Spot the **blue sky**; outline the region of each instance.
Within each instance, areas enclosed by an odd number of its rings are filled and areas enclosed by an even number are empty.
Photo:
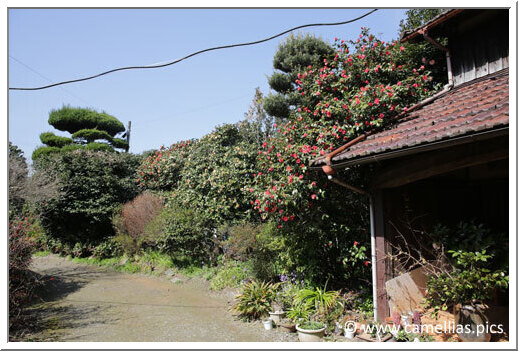
[[[369,11],[360,9],[160,9],[146,10],[138,9],[60,10],[52,9],[30,10],[9,10],[9,72],[9,86],[38,86],[50,83],[43,76],[54,82],[72,79],[127,65],[144,65],[176,59],[198,50],[214,46],[258,40],[299,25],[310,23],[346,21]],[[54,130],[48,123],[48,112],[65,104],[102,110],[117,117],[126,125],[128,120],[132,120],[131,151],[137,153],[181,140],[199,137],[211,131],[218,124],[235,122],[242,119],[250,104],[256,87],[268,94],[267,76],[273,72],[272,59],[284,36],[262,44],[205,53],[175,65],[159,69],[119,72],[93,80],[37,91],[9,91],[9,140],[21,147],[29,159],[33,150],[40,145],[39,134],[45,131],[53,131],[61,135],[68,134]],[[357,22],[340,26],[307,28],[301,33],[311,33],[331,43],[335,37],[350,39],[357,37],[361,26],[365,26],[385,40],[396,39],[399,22],[404,16],[404,10],[385,8]]]

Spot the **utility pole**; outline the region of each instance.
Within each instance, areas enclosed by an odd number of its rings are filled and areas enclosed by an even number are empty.
[[[131,121],[128,121],[127,129],[126,134],[126,140],[128,144],[128,149],[125,151],[128,152],[129,150],[130,137],[131,131]]]

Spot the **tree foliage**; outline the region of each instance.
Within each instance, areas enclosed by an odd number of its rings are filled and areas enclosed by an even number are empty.
[[[310,207],[327,193],[323,184],[309,174],[308,167],[310,161],[333,150],[362,133],[389,124],[408,107],[429,95],[434,86],[424,66],[415,66],[407,62],[404,54],[405,46],[395,42],[385,43],[372,35],[364,28],[358,39],[348,44],[353,45],[351,53],[345,41],[336,40],[337,54],[332,60],[324,59],[323,68],[317,69],[311,65],[298,74],[297,90],[301,96],[306,96],[309,106],[301,106],[290,116],[290,120],[280,126],[278,136],[262,144],[255,180],[255,185],[252,190],[255,196],[254,205],[264,218],[272,215],[286,222],[307,213],[300,211]]]
[[[40,208],[42,224],[48,235],[68,243],[83,242],[95,242],[114,234],[111,222],[112,215],[118,206],[134,198],[139,190],[135,181],[135,171],[140,160],[136,156],[125,153],[117,153],[79,149],[64,153],[58,153],[47,159],[40,159],[35,163],[36,173],[48,174],[59,179],[61,184],[59,195],[53,199],[47,199],[40,202]]]
[[[437,84],[444,84],[448,83],[445,53],[440,49],[425,40],[417,43],[407,43],[404,55],[409,63],[416,65],[424,65],[426,69],[430,71],[430,75]],[[410,9],[405,12],[406,18],[400,21],[399,30],[401,35],[406,31],[412,30],[423,25],[441,13],[444,9]],[[447,38],[436,38],[436,40],[444,46],[447,46]]]
[[[104,140],[111,141],[112,139],[111,135],[107,133],[107,132],[103,130],[91,129],[82,129],[72,134],[73,139],[79,139],[83,141],[85,142],[83,143],[89,143],[94,142],[94,141],[103,139]]]
[[[412,30],[421,26],[440,14],[445,10],[441,9],[419,9],[410,9],[405,12],[405,18],[400,21],[399,28],[399,32],[402,33],[405,31]]]
[[[57,136],[54,133],[50,132],[47,132],[40,134],[40,139],[42,143],[49,146],[54,147],[62,148],[62,147],[73,143],[72,139],[67,137]]]
[[[24,193],[28,176],[28,170],[26,160],[23,151],[9,141],[9,214],[19,214],[25,201]]]
[[[72,138],[57,136],[51,132],[42,133],[39,138],[45,146],[40,147],[35,150],[32,155],[33,160],[60,152],[66,152],[79,149],[83,147],[88,150],[93,150],[114,151],[114,148],[121,149],[128,151],[129,145],[124,139],[114,137],[118,134],[125,131],[124,125],[116,118],[103,112],[98,112],[91,109],[83,108],[75,108],[68,106],[64,106],[60,109],[51,111],[49,115],[49,124],[62,131],[66,131],[72,134]]]
[[[304,99],[296,92],[295,87],[296,74],[303,68],[309,65],[317,65],[321,64],[324,58],[332,58],[334,54],[333,48],[321,39],[310,35],[290,35],[286,40],[286,42],[280,45],[273,59],[273,66],[276,71],[269,78],[269,85],[276,93],[268,95],[264,101],[264,109],[270,115],[282,119],[288,118],[290,111],[294,105],[300,104]]]
[[[104,112],[98,112],[94,110],[86,108],[75,108],[68,106],[64,106],[60,109],[51,111],[49,115],[49,124],[55,128],[62,131],[66,131],[72,134],[82,129],[95,129],[102,130],[113,136],[124,131],[125,129],[123,124],[116,118]]]

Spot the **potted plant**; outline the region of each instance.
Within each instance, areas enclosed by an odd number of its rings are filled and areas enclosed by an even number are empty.
[[[323,323],[314,321],[305,321],[296,325],[296,329],[298,333],[299,341],[304,342],[320,342],[324,336],[325,330],[325,326]]]
[[[432,308],[432,316],[436,316],[440,310],[444,311],[453,308],[454,316],[456,325],[455,329],[461,341],[490,341],[491,335],[486,327],[487,319],[484,313],[486,306],[482,302],[492,298],[495,289],[508,287],[508,275],[503,271],[489,269],[489,264],[494,255],[487,254],[485,249],[478,252],[467,252],[462,250],[448,251],[454,260],[451,271],[445,270],[430,278],[427,283],[427,294],[425,298],[426,307]]]
[[[255,281],[251,281],[243,286],[241,294],[236,297],[236,301],[233,308],[238,315],[247,320],[258,319],[268,315],[268,312],[271,308],[271,304],[275,297],[275,293],[278,288],[278,285],[269,283]]]
[[[272,311],[269,312],[270,317],[276,324],[280,323],[281,319],[284,318],[285,314],[286,314],[284,310],[283,309],[283,304],[277,301],[275,301],[272,305]]]

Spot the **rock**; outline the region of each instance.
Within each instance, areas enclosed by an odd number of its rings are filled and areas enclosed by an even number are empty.
[[[169,269],[165,271],[164,274],[169,277],[173,277],[175,274],[173,270],[171,269]]]
[[[179,284],[183,283],[183,280],[179,279],[181,278],[173,277],[171,280],[172,283],[175,284]]]

